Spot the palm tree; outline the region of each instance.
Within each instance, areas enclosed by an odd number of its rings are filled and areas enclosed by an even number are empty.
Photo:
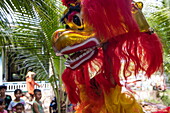
[[[153,27],[161,39],[162,43],[163,43],[164,53],[164,69],[167,75],[170,74],[170,1],[166,0],[163,0],[162,3],[162,5],[158,6],[153,6],[153,5],[149,7],[153,7],[157,10],[156,11],[149,14],[151,15],[147,17],[148,20],[150,25]]]
[[[41,0],[4,0],[0,2],[0,30],[1,28],[0,35],[0,47],[3,49],[0,51],[11,51],[8,53],[8,57],[15,58],[11,62],[15,61],[16,65],[21,67],[19,69],[21,75],[26,72],[28,67],[32,67],[37,74],[37,80],[46,80],[50,82],[56,95],[58,98],[58,107],[60,113],[60,99],[58,89],[62,87],[61,76],[60,76],[64,68],[62,61],[60,57],[56,57],[52,49],[51,42],[51,37],[53,32],[61,26],[63,26],[59,22],[63,8],[60,2],[55,0],[45,0],[47,1]],[[49,64],[52,70],[52,74],[49,78]],[[7,54],[6,52],[3,53]]]

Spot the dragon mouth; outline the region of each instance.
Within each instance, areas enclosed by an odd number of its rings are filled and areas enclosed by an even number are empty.
[[[91,38],[89,39],[84,42],[83,43],[71,46],[68,46],[63,49],[58,53],[56,53],[57,56],[61,56],[66,59],[65,66],[70,68],[73,69],[77,68],[78,67],[83,63],[93,57],[96,51],[97,51],[97,47],[98,47],[100,43],[99,42],[96,38]]]

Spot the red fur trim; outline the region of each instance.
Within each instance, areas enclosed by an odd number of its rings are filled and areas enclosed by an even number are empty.
[[[116,64],[121,62],[122,59],[124,61],[124,65],[123,74],[127,80],[127,77],[133,75],[131,74],[135,74],[136,75],[140,70],[146,72],[146,75],[149,77],[155,72],[159,70],[163,71],[162,70],[162,65],[163,61],[162,54],[162,46],[160,41],[156,34],[153,34],[151,35],[147,33],[137,33],[133,35],[129,33],[124,35],[116,37],[116,39],[119,39],[117,44],[115,45],[115,40],[113,39],[109,41],[110,43],[110,48],[115,48],[115,50],[111,50],[114,52],[110,52],[109,47],[107,50],[110,57],[114,59],[116,56],[118,60],[114,60],[113,66],[113,70],[118,71],[120,70],[120,65]],[[133,67],[131,70],[128,68]],[[116,79],[114,80],[119,80],[117,79]],[[116,75],[118,74],[117,72]]]
[[[69,99],[73,104],[78,104],[76,103],[80,102],[79,90],[77,90],[78,88],[75,82],[76,72],[78,75],[77,71],[78,73],[77,69],[76,71],[74,71],[68,68],[67,67],[62,75],[62,79],[66,88],[66,91],[68,95]],[[81,74],[80,75],[81,77]]]
[[[83,19],[93,27],[98,37],[106,39],[114,38],[114,37],[119,35],[124,34],[131,30],[136,31],[138,31],[138,29],[137,25],[132,16],[131,11],[131,0],[82,0],[81,2],[83,13]]]
[[[146,33],[141,33],[140,36],[140,44],[143,50],[143,52],[140,52],[143,54],[143,58],[141,58],[141,64],[145,70],[146,71],[146,75],[149,77],[155,72],[159,70],[162,72],[163,72],[163,59],[162,55],[163,53],[162,46],[161,42],[159,38],[156,34],[149,35]]]
[[[71,102],[74,103],[80,102],[80,96],[78,88],[78,84],[84,85],[85,86],[86,94],[88,95],[89,99],[95,100],[103,97],[103,91],[109,92],[111,87],[113,87],[118,84],[118,85],[122,85],[120,83],[120,78],[119,78],[122,62],[122,58],[124,62],[123,74],[126,79],[131,75],[134,74],[136,75],[140,70],[145,71],[147,76],[149,77],[155,72],[162,68],[162,46],[158,37],[154,34],[151,35],[146,33],[139,33],[134,35],[128,34],[114,37],[118,40],[110,39],[106,45],[105,43],[103,48],[99,48],[98,51],[97,55],[89,61],[85,63],[77,69],[73,70],[72,70],[68,68],[64,71],[62,78],[67,90],[68,95]],[[89,70],[93,70],[96,72],[96,76],[94,78],[90,79],[90,75]],[[95,70],[94,66],[92,64],[99,66],[100,70]],[[133,67],[133,70],[130,70],[129,67]]]
[[[131,5],[129,0],[82,0],[83,15],[86,21],[93,26],[96,33],[97,33],[97,37],[107,39],[107,41],[102,48],[98,48],[98,53],[91,59],[83,64],[78,68],[74,70],[67,68],[64,72],[62,76],[63,81],[66,87],[66,90],[68,94],[69,98],[72,103],[76,103],[81,102],[80,96],[79,85],[83,85],[85,87],[85,91],[90,100],[94,101],[97,99],[103,99],[103,91],[109,92],[111,87],[113,87],[116,85],[121,85],[119,75],[120,75],[121,67],[124,61],[123,74],[126,79],[133,74],[136,75],[140,70],[145,71],[147,76],[149,77],[156,71],[162,68],[162,46],[158,37],[154,34],[151,35],[147,33],[140,33],[138,28],[131,14]],[[89,69],[96,71],[96,76],[90,79]],[[94,69],[98,66],[99,70]],[[96,66],[92,66],[95,64]],[[129,68],[134,67],[131,69]]]
[[[112,64],[112,63],[108,65],[107,64],[103,64],[105,58],[103,58],[103,51],[101,47],[98,51],[97,55],[95,55],[95,57],[90,60],[92,61],[87,62],[84,64],[79,68],[74,70],[72,70],[68,68],[65,70],[62,76],[62,79],[66,87],[66,90],[68,94],[68,96],[71,102],[74,103],[80,102],[80,94],[76,92],[79,92],[78,86],[79,84],[85,86],[86,93],[89,98],[90,99],[95,100],[101,98],[103,98],[103,92],[104,90],[109,91],[111,87],[114,87],[113,81],[109,78],[112,78],[112,73],[107,73],[107,70],[104,69],[108,69]],[[87,69],[95,70],[96,74],[97,73],[95,77],[92,79],[90,79],[89,70]],[[96,64],[95,65],[100,67],[100,70],[96,71],[92,64]],[[112,70],[111,67],[110,70]]]

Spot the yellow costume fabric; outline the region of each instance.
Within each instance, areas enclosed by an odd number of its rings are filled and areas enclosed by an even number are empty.
[[[101,102],[100,98],[95,100],[90,100],[87,95],[85,91],[85,87],[80,85],[79,87],[80,89],[81,105],[79,105],[76,111],[76,113],[144,113],[141,107],[137,102],[133,96],[133,95],[128,92],[126,92],[122,93],[121,90],[122,89],[120,85],[119,87],[118,84],[114,89],[113,87],[109,93],[105,93],[103,98],[105,99],[103,103],[105,104],[102,104],[102,100]]]

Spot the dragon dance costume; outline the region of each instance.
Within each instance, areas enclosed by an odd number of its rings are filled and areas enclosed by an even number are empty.
[[[62,77],[69,99],[73,104],[77,104],[76,113],[143,113],[142,109],[133,96],[129,93],[121,93],[122,87],[120,80],[120,72],[122,72],[125,79],[132,75],[137,75],[139,71],[145,72],[145,76],[149,77],[155,72],[162,69],[162,46],[158,37],[149,26],[144,17],[141,11],[143,3],[139,2],[135,2],[130,0],[62,0],[63,4],[67,7],[61,20],[61,22],[65,24],[66,29],[60,29],[55,32],[52,39],[53,48],[57,56],[62,56],[66,58],[66,63],[65,61],[66,68],[62,76]]]

